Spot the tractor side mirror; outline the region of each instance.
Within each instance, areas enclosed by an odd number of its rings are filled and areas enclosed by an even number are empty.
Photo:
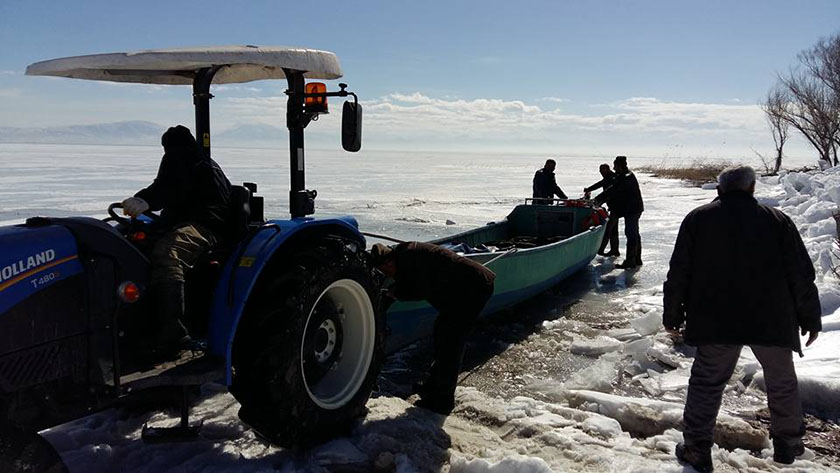
[[[357,102],[346,101],[343,106],[342,115],[342,145],[343,149],[349,152],[358,152],[361,148],[362,124],[362,106]]]

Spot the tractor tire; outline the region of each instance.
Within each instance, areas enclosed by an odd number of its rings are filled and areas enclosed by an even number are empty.
[[[384,355],[385,314],[380,310],[376,283],[362,251],[355,243],[336,238],[322,240],[312,247],[300,250],[281,259],[283,269],[261,283],[250,300],[234,342],[232,393],[241,404],[239,417],[261,436],[282,447],[306,447],[349,432],[357,418],[366,412],[366,403],[376,382]]]

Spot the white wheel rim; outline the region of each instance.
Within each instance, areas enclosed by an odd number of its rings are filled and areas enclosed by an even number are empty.
[[[337,409],[348,403],[357,393],[366,378],[373,356],[376,337],[376,328],[375,313],[367,291],[358,283],[351,279],[341,279],[330,284],[318,297],[309,314],[301,337],[306,337],[312,317],[318,305],[324,297],[329,297],[340,310],[342,317],[340,328],[343,332],[343,342],[338,359],[326,374],[316,382],[311,384],[306,378],[303,362],[308,354],[304,353],[305,340],[301,339],[300,370],[308,395],[313,402],[324,409]],[[314,355],[320,359],[323,354],[319,352]],[[318,328],[324,328],[322,322]],[[335,324],[328,324],[334,328]]]

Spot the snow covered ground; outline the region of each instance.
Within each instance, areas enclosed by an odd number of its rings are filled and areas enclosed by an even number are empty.
[[[178,423],[176,412],[140,413],[126,409],[110,409],[41,433],[60,453],[71,472],[106,471],[314,471],[449,472],[454,473],[584,471],[688,471],[673,458],[693,350],[675,343],[661,331],[661,288],[680,221],[689,210],[712,199],[715,192],[641,175],[646,208],[641,223],[645,266],[631,273],[613,269],[614,260],[597,258],[576,280],[554,291],[561,294],[572,284],[583,284],[585,291],[571,291],[573,299],[544,297],[536,304],[545,315],[542,325],[514,344],[499,340],[500,354],[474,369],[478,373],[458,389],[456,411],[448,419],[417,408],[395,396],[381,395],[368,402],[369,414],[350,435],[305,452],[286,451],[265,444],[235,417],[239,405],[220,385],[205,385],[192,418],[205,420],[201,440],[173,445],[145,445],[139,438],[143,424],[165,425]],[[529,195],[531,178],[545,157],[368,152],[356,155],[310,151],[307,187],[319,189],[318,215],[354,214],[365,230],[403,238],[426,239],[457,232],[504,216],[516,202]],[[157,148],[102,146],[0,145],[0,224],[15,223],[30,215],[103,214],[108,202],[121,200],[152,179],[160,155]],[[840,205],[840,169],[814,174],[794,173],[763,181],[756,192],[762,202],[779,207],[795,219],[814,262],[824,311],[824,333],[796,362],[806,411],[825,419],[840,418],[840,283],[833,273],[834,209]],[[773,463],[765,429],[757,429],[756,412],[764,406],[761,370],[747,349],[725,394],[714,457],[718,471],[840,471],[811,450],[789,467]],[[220,149],[214,155],[234,182],[258,179],[270,215],[286,215],[287,159],[283,151]],[[571,197],[598,179],[597,165],[609,158],[558,158],[558,182]],[[550,357],[579,360],[564,371],[544,361]],[[660,162],[629,157],[630,168]]]

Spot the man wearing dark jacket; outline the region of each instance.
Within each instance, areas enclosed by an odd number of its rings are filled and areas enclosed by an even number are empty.
[[[620,256],[619,246],[618,225],[619,217],[611,213],[605,232],[604,237],[597,253],[603,256]],[[615,183],[616,177],[615,173],[611,170],[609,164],[604,163],[598,168],[603,179],[584,189],[584,196],[588,199],[591,192],[599,188],[608,189]],[[612,212],[612,205],[608,199],[606,202]],[[606,246],[609,242],[610,252],[605,252]]]
[[[550,204],[555,195],[560,199],[567,199],[566,195],[559,187],[556,182],[554,171],[556,167],[556,162],[552,159],[548,159],[543,168],[537,171],[534,176],[532,185],[534,204]]]
[[[663,325],[674,335],[684,325],[685,343],[698,347],[692,368],[684,415],[684,444],[677,445],[677,456],[701,471],[711,471],[712,434],[723,391],[735,367],[743,345],[749,345],[763,368],[771,418],[770,434],[774,444],[774,461],[790,464],[803,451],[802,439],[805,429],[791,352],[801,352],[799,330],[810,335],[806,347],[813,342],[821,329],[821,310],[812,262],[793,222],[782,212],[760,204],[754,199],[755,173],[749,166],[726,169],[719,177],[719,198],[690,212],[682,223],[670,262],[670,267],[664,287]]]
[[[417,405],[442,414],[448,414],[454,406],[454,394],[467,339],[474,322],[493,293],[495,274],[480,264],[436,245],[418,242],[405,242],[392,249],[382,244],[375,244],[371,251],[371,263],[394,281],[392,296],[398,300],[407,301],[425,300],[439,312],[434,327],[434,360],[427,379],[420,392],[420,400]]]
[[[616,268],[629,269],[642,265],[641,252],[641,239],[639,231],[639,221],[644,208],[643,202],[638,181],[635,176],[628,168],[626,156],[617,156],[614,161],[615,179],[613,184],[596,198],[596,203],[608,202],[610,209],[610,220],[624,218],[625,226],[625,234],[627,241],[627,253],[624,263],[616,264]]]
[[[230,183],[216,162],[202,154],[191,132],[184,126],[178,125],[167,130],[162,137],[162,145],[165,152],[156,177],[152,184],[121,203],[126,214],[135,217],[149,210],[161,210],[161,223],[168,231],[155,243],[150,257],[152,265],[150,285],[157,303],[157,311],[161,327],[156,342],[156,351],[164,352],[176,349],[189,338],[181,320],[184,313],[184,274],[203,253],[215,245],[222,239],[226,229],[225,223],[230,206]]]

